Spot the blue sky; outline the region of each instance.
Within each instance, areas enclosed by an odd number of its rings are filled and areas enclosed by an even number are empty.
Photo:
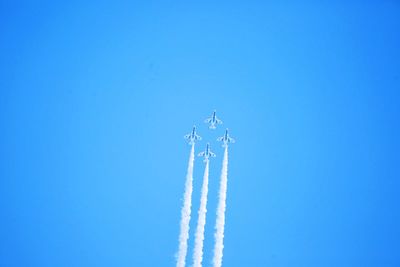
[[[346,266],[399,266],[400,214],[398,206],[400,202],[399,122],[400,108],[400,5],[395,1],[330,1],[335,3],[280,1],[159,1],[71,1],[64,3],[49,1],[3,1],[0,5],[0,116],[1,120],[0,185],[0,266],[18,267],[77,266],[174,266],[178,242],[180,211],[189,150],[182,137],[196,124],[203,139],[195,148],[198,153],[208,140],[217,156],[211,163],[209,201],[206,231],[204,266],[211,266],[218,184],[223,150],[215,141],[224,128],[211,132],[202,122],[215,108],[237,142],[230,150],[229,177],[223,266],[329,267]],[[195,227],[203,167],[202,160],[196,159],[191,234]],[[189,264],[194,243],[191,237],[188,259]]]

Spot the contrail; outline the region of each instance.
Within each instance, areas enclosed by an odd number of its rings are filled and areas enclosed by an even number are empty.
[[[203,250],[204,232],[206,221],[207,204],[208,188],[209,166],[209,160],[206,160],[206,164],[204,174],[203,183],[202,187],[201,194],[200,206],[198,212],[198,220],[196,232],[195,237],[195,244],[193,258],[193,267],[201,267],[203,258]]]
[[[221,267],[222,263],[223,251],[224,246],[223,243],[224,233],[225,221],[226,199],[227,187],[228,165],[228,147],[226,144],[225,148],[222,168],[220,182],[219,201],[217,209],[217,216],[215,230],[215,243],[213,263],[213,267]]]
[[[177,255],[177,267],[185,267],[185,262],[187,251],[187,244],[189,236],[189,226],[191,215],[191,208],[193,185],[193,178],[194,156],[194,144],[193,142],[191,149],[188,166],[185,187],[184,197],[184,201],[183,206],[181,212],[180,233],[179,238],[179,247]]]

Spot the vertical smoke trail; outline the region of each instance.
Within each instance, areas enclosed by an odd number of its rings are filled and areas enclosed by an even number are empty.
[[[203,258],[203,250],[204,232],[206,221],[206,214],[207,210],[206,208],[207,204],[208,188],[209,166],[209,162],[207,159],[205,168],[202,188],[201,192],[201,196],[200,205],[198,213],[198,220],[196,232],[195,237],[195,244],[193,258],[193,267],[201,267],[202,262]]]
[[[184,203],[181,212],[180,232],[179,239],[179,247],[177,255],[177,267],[184,267],[186,258],[187,250],[188,245],[187,244],[189,236],[189,225],[191,214],[191,206],[193,186],[193,178],[194,156],[194,144],[192,144],[189,160],[186,179],[184,197]]]
[[[225,148],[222,168],[220,182],[219,201],[217,209],[217,217],[215,229],[216,229],[215,236],[215,243],[213,263],[213,267],[221,267],[222,263],[223,251],[224,246],[223,243],[224,233],[225,221],[226,199],[227,186],[228,166],[228,146],[225,146]]]

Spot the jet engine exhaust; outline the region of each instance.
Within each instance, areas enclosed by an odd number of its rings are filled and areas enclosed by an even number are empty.
[[[194,142],[191,147],[186,178],[184,195],[183,204],[181,212],[180,232],[179,239],[179,247],[177,255],[177,267],[185,267],[185,262],[187,253],[189,233],[189,226],[191,215],[192,196],[193,186],[193,179],[194,157]]]

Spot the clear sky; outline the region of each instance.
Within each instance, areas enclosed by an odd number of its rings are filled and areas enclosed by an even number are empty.
[[[0,267],[81,267],[96,266],[141,267],[174,266],[178,242],[180,213],[189,149],[183,138],[195,123],[203,140],[196,147],[196,154],[209,141],[217,157],[211,161],[209,203],[206,230],[204,266],[211,266],[218,184],[223,150],[215,140],[228,126],[237,142],[230,147],[229,177],[223,267],[265,266],[284,267],[391,267],[400,266],[400,156],[400,3],[394,0],[301,2],[286,1],[6,1],[0,3],[0,116],[1,120],[0,185]],[[196,158],[191,231],[193,235],[199,202],[203,162]],[[225,124],[212,133],[203,122],[214,108]],[[194,239],[191,234],[188,259],[190,265]]]

